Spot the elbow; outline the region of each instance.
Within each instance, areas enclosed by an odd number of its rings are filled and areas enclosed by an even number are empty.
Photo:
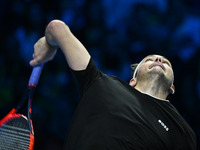
[[[53,46],[58,46],[59,48],[59,39],[65,36],[69,33],[70,33],[70,29],[69,28],[63,21],[57,20],[53,20],[47,25],[46,29],[45,34],[46,39],[49,44]]]
[[[52,20],[47,26],[46,31],[49,31],[51,33],[55,33],[64,28],[68,30],[69,30],[69,28],[63,21],[59,20]]]

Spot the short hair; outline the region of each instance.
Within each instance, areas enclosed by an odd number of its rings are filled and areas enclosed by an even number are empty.
[[[136,67],[137,69],[138,63],[134,63],[136,64],[131,64],[130,67],[132,69],[131,72],[131,77],[133,77]]]

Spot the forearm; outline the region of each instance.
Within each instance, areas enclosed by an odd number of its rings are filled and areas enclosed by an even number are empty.
[[[59,47],[62,51],[63,52],[70,67],[74,70],[82,70],[86,68],[90,58],[90,56],[86,49],[85,48],[81,43],[71,32],[68,26],[63,22],[58,20],[54,20],[49,23],[46,29],[45,36],[47,43],[52,46],[55,47]]]

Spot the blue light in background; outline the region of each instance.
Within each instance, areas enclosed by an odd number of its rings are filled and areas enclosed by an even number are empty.
[[[24,30],[26,29],[22,27],[18,27],[20,28],[16,29],[15,35],[17,40],[18,40],[19,44],[19,53],[21,57],[25,62],[27,64],[29,64],[29,62],[32,58],[33,51],[33,47],[35,43],[38,40],[39,36],[38,38],[38,33],[34,32],[33,32],[30,34],[29,34]]]
[[[63,11],[61,16],[61,20],[65,22],[68,26],[71,26],[74,21],[75,15],[75,13],[73,9],[67,9]]]
[[[180,57],[182,61],[187,61],[191,59],[193,56],[194,58],[195,53],[196,55],[197,49],[190,47],[185,47],[187,48],[182,48],[179,53],[179,57]]]

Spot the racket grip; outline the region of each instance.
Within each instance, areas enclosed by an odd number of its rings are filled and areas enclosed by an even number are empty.
[[[35,66],[32,71],[29,81],[29,86],[34,86],[34,88],[37,84],[39,80],[40,76],[41,73],[43,68],[44,64],[40,64],[42,65]]]

